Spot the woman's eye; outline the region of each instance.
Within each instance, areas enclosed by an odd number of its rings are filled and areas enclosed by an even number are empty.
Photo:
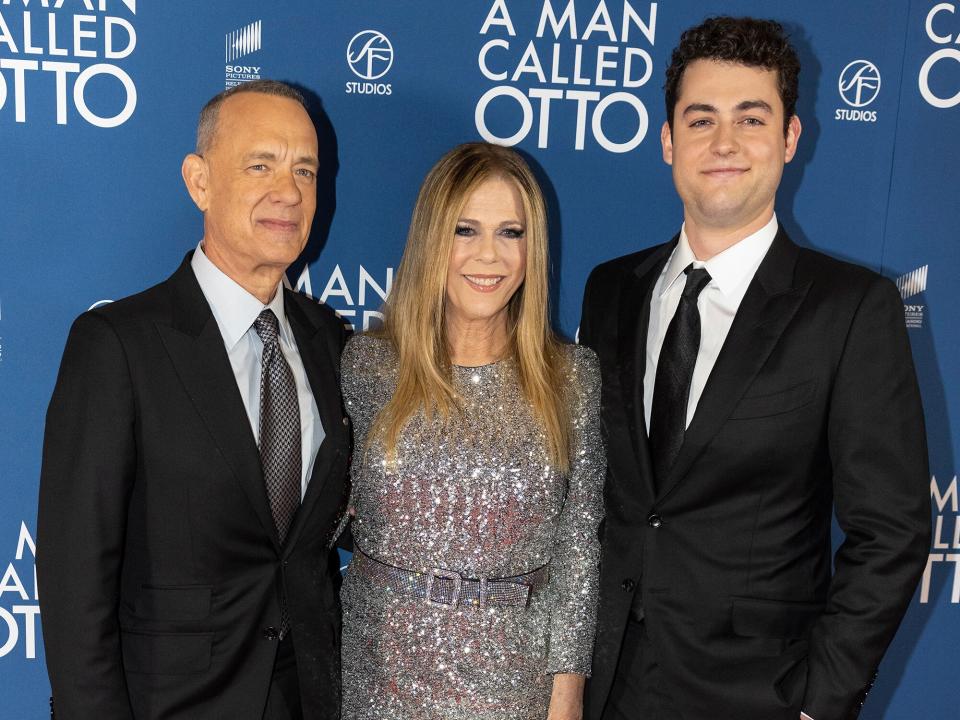
[[[465,225],[458,225],[456,228],[455,234],[459,236],[465,237],[469,237],[474,234],[474,230],[472,227]]]
[[[524,234],[523,228],[506,228],[501,231],[501,234],[505,236],[512,239],[519,239],[523,238]]]

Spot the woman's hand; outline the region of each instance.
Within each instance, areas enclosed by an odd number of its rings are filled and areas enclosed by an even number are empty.
[[[547,720],[582,720],[583,714],[583,695],[585,678],[582,674],[555,674]]]

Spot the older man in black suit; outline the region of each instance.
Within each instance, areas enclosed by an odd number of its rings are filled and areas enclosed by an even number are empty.
[[[839,720],[855,717],[923,569],[929,541],[928,473],[922,411],[899,296],[893,284],[873,272],[794,245],[778,223],[773,206],[784,165],[795,155],[802,127],[795,113],[799,60],[778,24],[754,19],[714,18],[684,33],[667,73],[663,153],[684,206],[683,228],[671,242],[606,263],[593,270],[585,294],[580,340],[598,352],[603,372],[603,418],[610,447],[598,634],[586,713],[594,720],[798,720]],[[833,509],[846,536],[831,572],[831,519]]]
[[[37,562],[47,661],[57,718],[325,719],[339,717],[339,606],[330,564],[331,540],[345,507],[349,431],[339,395],[338,370],[344,327],[329,309],[282,287],[282,275],[306,245],[316,205],[317,135],[299,93],[279,82],[260,80],[219,94],[202,110],[196,151],[183,161],[183,180],[204,217],[204,239],[168,280],[144,292],[80,316],[71,330],[47,418],[40,496]]]

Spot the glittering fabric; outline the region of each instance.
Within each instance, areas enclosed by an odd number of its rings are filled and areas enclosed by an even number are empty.
[[[343,356],[343,393],[354,424],[355,446],[352,468],[355,543],[368,555],[395,566],[424,571],[434,568],[458,571],[465,578],[513,577],[550,563],[548,586],[531,596],[528,607],[437,607],[348,569],[343,588],[343,720],[544,720],[555,672],[589,673],[596,616],[599,552],[597,530],[601,518],[604,453],[599,426],[599,369],[594,353],[572,345],[569,382],[574,434],[571,470],[566,476],[549,465],[542,435],[520,391],[511,360],[476,368],[454,367],[454,384],[465,410],[445,425],[415,415],[399,439],[396,464],[386,465],[381,443],[365,444],[371,421],[393,392],[397,360],[387,341],[358,335],[349,342]]]

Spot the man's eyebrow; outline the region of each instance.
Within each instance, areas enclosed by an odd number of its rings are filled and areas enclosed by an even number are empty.
[[[295,164],[306,164],[319,168],[319,161],[316,155],[308,154],[306,155],[302,155],[297,157]]]
[[[261,151],[254,151],[249,153],[244,156],[244,161],[258,160],[275,161],[279,158],[274,152],[266,150]],[[319,167],[319,161],[316,155],[306,154],[297,157],[294,164],[307,164],[315,167]]]
[[[715,106],[704,103],[692,103],[685,108],[682,113],[684,116],[691,113],[699,112],[716,113],[717,109]]]
[[[268,151],[254,151],[246,154],[244,157],[244,161],[255,160],[270,160],[272,161],[278,159],[275,153]]]
[[[767,101],[756,99],[758,100],[747,100],[740,103],[736,106],[737,111],[761,110],[771,114],[773,113],[773,109]]]

